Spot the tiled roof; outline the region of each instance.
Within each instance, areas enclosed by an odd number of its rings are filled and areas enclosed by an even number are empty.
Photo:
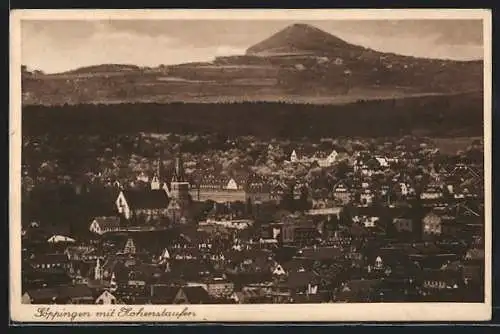
[[[32,290],[26,291],[33,300],[34,303],[40,302],[43,303],[50,300],[54,300],[54,298],[58,300],[70,298],[75,298],[92,297],[92,291],[87,286],[83,285],[79,285],[75,286],[66,286],[55,288],[48,288]]]
[[[284,285],[290,288],[300,288],[307,287],[309,284],[313,284],[317,283],[317,279],[318,279],[317,275],[315,274],[311,271],[301,271],[299,272],[291,272],[284,283]]]
[[[36,255],[35,258],[30,261],[33,264],[49,264],[64,263],[69,261],[68,256],[64,254],[56,253],[52,254],[44,254]]]
[[[93,219],[98,223],[100,227],[105,229],[108,228],[112,228],[119,227],[120,225],[120,218],[115,216],[103,216],[101,217],[97,217]]]
[[[62,298],[77,298],[88,297],[92,297],[92,292],[87,285],[76,285],[76,286],[72,286],[62,287],[60,290],[59,297]]]
[[[165,303],[171,303],[175,297],[179,290],[179,287],[177,287],[166,285],[152,285],[151,288],[151,295],[153,304],[155,300],[157,302],[162,301]]]
[[[159,190],[143,189],[139,190],[127,190],[123,192],[124,195],[128,204],[131,208],[146,209],[155,209],[166,208],[168,207],[169,199],[165,191],[160,189]]]
[[[210,301],[210,298],[207,291],[201,287],[195,286],[191,286],[193,287],[183,287],[182,290],[185,294],[187,296],[188,300],[191,304],[197,304],[206,303]]]
[[[342,255],[340,248],[330,247],[318,247],[316,248],[305,248],[299,251],[297,255],[301,257],[307,258],[320,261],[323,260],[332,260],[337,258]]]
[[[306,270],[310,270],[311,265],[309,262],[311,261],[307,261],[304,259],[299,258],[295,258],[291,260],[284,263],[283,262],[282,268],[287,272],[297,272],[302,269]]]
[[[32,298],[32,303],[36,304],[39,303],[43,304],[56,299],[58,297],[59,293],[59,289],[57,288],[43,288],[41,289],[29,290],[25,292]]]

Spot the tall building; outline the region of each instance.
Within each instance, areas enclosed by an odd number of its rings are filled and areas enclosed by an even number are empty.
[[[163,163],[163,162],[161,155],[158,159],[157,163],[157,167],[151,181],[151,189],[153,190],[157,190],[162,189],[169,193],[169,190],[167,184],[164,179],[166,175],[165,170]]]
[[[103,276],[103,268],[101,265],[101,263],[100,258],[97,258],[96,264],[94,270],[94,279],[97,280],[102,280]]]
[[[186,220],[189,213],[189,208],[191,203],[191,199],[189,191],[190,189],[190,185],[186,178],[182,158],[180,152],[175,160],[175,164],[170,186],[169,197],[170,195],[169,214],[170,218],[176,223]]]

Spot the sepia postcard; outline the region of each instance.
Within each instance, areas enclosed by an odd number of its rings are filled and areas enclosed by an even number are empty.
[[[11,12],[10,207],[10,317],[14,323],[157,322],[285,322],[484,321],[491,318],[491,93],[491,13],[487,10],[421,9],[375,10],[20,10]]]

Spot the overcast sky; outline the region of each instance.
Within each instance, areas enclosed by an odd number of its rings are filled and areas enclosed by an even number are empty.
[[[211,61],[215,56],[243,54],[248,47],[263,40],[278,31],[293,23],[308,23],[349,42],[377,50],[421,57],[457,59],[461,60],[480,59],[483,55],[482,21],[478,20],[413,20],[313,21],[246,21],[158,20],[154,21],[148,20],[74,21],[22,21],[22,62],[30,69],[39,69],[48,73],[61,72],[79,67],[106,63],[131,64],[142,66],[156,66],[162,64],[174,64],[195,61]]]

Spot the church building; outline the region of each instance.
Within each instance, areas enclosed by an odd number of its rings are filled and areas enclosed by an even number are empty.
[[[185,176],[182,159],[179,153],[175,161],[173,174],[169,186],[165,180],[165,171],[161,159],[158,160],[157,169],[150,182],[150,187],[139,189],[121,190],[115,202],[118,213],[122,215],[126,220],[135,219],[139,223],[147,223],[157,221],[167,217],[173,223],[185,222],[188,219],[189,209],[191,205],[191,198],[189,193],[190,185]]]

